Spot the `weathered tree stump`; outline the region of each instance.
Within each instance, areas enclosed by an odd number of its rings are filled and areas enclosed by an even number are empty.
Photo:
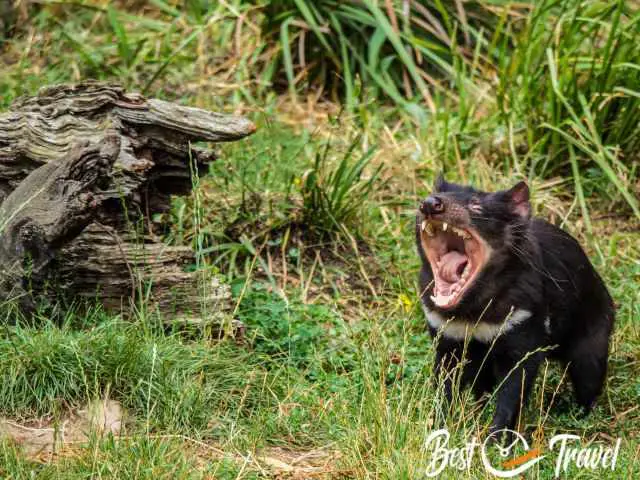
[[[189,247],[165,245],[154,231],[153,215],[168,211],[172,195],[183,195],[191,192],[194,174],[202,172],[215,157],[213,151],[190,144],[196,141],[220,142],[238,140],[254,132],[255,126],[244,118],[213,113],[127,93],[120,86],[97,83],[85,83],[74,86],[63,85],[42,89],[36,97],[19,99],[0,118],[0,300],[18,299],[24,310],[30,310],[40,298],[99,299],[109,309],[128,308],[140,301],[165,313],[198,317],[222,309],[228,292],[202,271],[186,271],[185,266],[193,263],[194,253]]]

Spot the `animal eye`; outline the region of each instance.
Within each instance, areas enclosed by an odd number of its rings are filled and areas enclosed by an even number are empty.
[[[481,212],[482,210],[481,202],[477,198],[473,198],[469,201],[468,206],[469,210],[473,211],[474,212]]]

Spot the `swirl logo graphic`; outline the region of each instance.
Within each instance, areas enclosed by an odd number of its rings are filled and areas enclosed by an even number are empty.
[[[510,478],[521,474],[546,457],[540,454],[540,449],[531,449],[527,441],[522,435],[515,431],[505,429],[493,433],[486,438],[482,445],[481,454],[483,464],[486,470],[497,477],[502,478]],[[514,440],[508,445],[503,447],[496,443],[495,446],[500,457],[507,458],[516,447],[520,446],[527,452],[522,455],[511,460],[505,461],[501,465],[505,470],[499,469],[494,466],[488,456],[487,451],[490,444],[501,436],[506,434]]]
[[[532,448],[521,434],[513,430],[505,429],[492,433],[481,443],[474,437],[460,446],[449,447],[450,433],[445,428],[430,433],[425,442],[425,450],[430,453],[430,459],[425,465],[424,473],[428,477],[437,477],[446,467],[463,471],[471,469],[474,456],[479,449],[482,464],[487,472],[498,478],[510,478],[520,475],[548,456],[557,455],[555,463],[554,478],[558,478],[570,468],[595,470],[599,468],[614,471],[620,452],[622,441],[619,437],[613,445],[596,444],[584,447],[579,446],[580,436],[569,434],[557,434],[551,438],[545,450],[549,455],[542,455],[542,448]],[[504,436],[512,440],[509,445],[503,446],[494,440],[499,440]]]

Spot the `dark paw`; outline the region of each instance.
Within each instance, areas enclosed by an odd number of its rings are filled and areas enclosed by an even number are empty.
[[[488,432],[487,441],[489,444],[500,445],[509,445],[515,441],[516,437],[515,432],[503,426],[499,425],[491,425]]]
[[[582,404],[578,413],[577,414],[577,418],[581,420],[584,419],[589,416],[589,415],[593,409],[596,403],[595,400],[594,400],[587,404]]]

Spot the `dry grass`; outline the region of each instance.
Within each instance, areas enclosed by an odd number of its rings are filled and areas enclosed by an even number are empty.
[[[569,168],[540,176],[537,169],[549,153],[523,125],[541,119],[527,116],[527,103],[501,113],[494,87],[466,62],[457,67],[462,78],[439,83],[434,98],[439,114],[422,119],[365,90],[350,110],[329,99],[331,92],[311,88],[292,97],[286,84],[263,80],[264,67],[282,51],[277,44],[265,45],[255,9],[244,1],[214,2],[202,21],[184,13],[176,16],[159,6],[177,3],[114,4],[130,45],[141,49],[135,57],[118,50],[118,38],[106,15],[108,3],[36,5],[39,17],[29,19],[0,53],[0,106],[47,83],[82,80],[88,76],[120,81],[131,89],[201,107],[247,114],[260,125],[259,133],[241,144],[221,147],[221,160],[201,182],[198,201],[176,202],[169,240],[178,243],[200,242],[201,254],[226,277],[234,293],[235,313],[247,326],[245,342],[214,341],[202,334],[158,330],[155,319],[143,317],[127,324],[104,314],[85,319],[72,314],[58,323],[46,317],[36,326],[17,323],[0,334],[0,412],[23,426],[25,418],[67,419],[86,402],[110,392],[130,415],[120,437],[95,438],[36,457],[10,443],[0,443],[0,476],[8,478],[362,478],[418,478],[426,455],[422,446],[427,431],[444,422],[458,443],[484,432],[492,411],[462,395],[446,420],[431,375],[432,346],[424,330],[415,284],[418,262],[412,237],[416,202],[429,192],[435,175],[443,169],[449,178],[487,189],[505,188],[523,177],[531,183],[535,213],[567,229],[579,239],[606,280],[619,307],[608,387],[593,415],[580,421],[571,409],[570,390],[557,367],[546,369],[524,418],[524,432],[577,433],[586,442],[609,442],[618,436],[624,439],[619,477],[637,477],[640,454],[639,440],[640,312],[640,225],[609,180],[583,158],[586,205],[594,229],[590,234]],[[356,219],[322,237],[301,220],[305,214],[300,184],[316,155],[330,143],[327,168],[333,172],[356,137],[358,154],[377,146],[363,178],[383,165],[378,183],[359,207]],[[633,155],[616,171],[636,198],[640,189]],[[541,82],[539,90],[521,91],[516,82],[508,85],[508,99],[538,100],[546,84]],[[551,464],[531,473],[532,478],[551,478]],[[481,67],[488,77],[506,74],[483,61]],[[486,478],[479,464],[464,474],[469,478]],[[508,15],[522,17],[528,10],[519,7]],[[469,77],[477,88],[467,90]],[[453,469],[448,478],[460,478]]]

